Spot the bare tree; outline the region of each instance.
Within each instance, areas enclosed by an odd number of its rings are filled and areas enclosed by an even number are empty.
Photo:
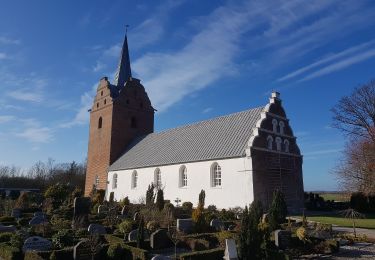
[[[353,90],[350,96],[343,97],[336,106],[332,109],[333,115],[333,126],[341,130],[349,136],[349,140],[344,151],[342,160],[334,171],[342,188],[351,191],[358,191],[366,193],[375,193],[375,80]]]
[[[371,139],[374,144],[375,142],[375,81],[370,81],[370,82],[356,89],[348,96],[341,98],[337,105],[330,110],[334,113],[333,122],[333,126],[343,131],[353,137],[359,137],[367,139]]]

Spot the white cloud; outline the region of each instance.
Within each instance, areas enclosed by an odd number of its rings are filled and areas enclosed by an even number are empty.
[[[7,58],[7,54],[2,52],[0,52],[0,60],[5,59]]]
[[[31,142],[40,143],[47,143],[53,140],[53,131],[51,128],[45,127],[31,127],[25,129],[21,132],[14,134],[18,137],[20,137],[26,139]]]
[[[29,92],[32,90],[24,88],[26,89],[22,89],[11,91],[7,94],[8,96],[13,98],[17,100],[35,102],[41,102],[43,99],[43,97],[41,93],[37,93]]]
[[[327,149],[325,150],[319,150],[310,152],[306,152],[302,154],[305,156],[311,156],[322,155],[333,154],[337,154],[341,152],[343,150],[341,149]]]
[[[0,114],[0,124],[9,122],[14,120],[15,118],[14,116],[6,115],[1,116]]]
[[[8,38],[10,37],[0,36],[0,44],[12,44],[17,45],[21,43],[20,40],[16,39]]]
[[[205,108],[202,112],[203,113],[208,113],[212,111],[214,109],[211,107],[207,107],[209,108]]]

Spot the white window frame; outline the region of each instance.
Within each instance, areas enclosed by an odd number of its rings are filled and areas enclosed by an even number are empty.
[[[222,170],[219,164],[218,163],[214,163],[211,167],[211,187],[215,187],[216,188],[222,187]]]
[[[275,119],[273,119],[272,122],[273,128],[273,132],[277,133],[277,131],[278,121]]]
[[[136,189],[138,185],[138,174],[136,170],[135,169],[132,173],[131,180],[131,187],[132,189]]]
[[[98,187],[100,182],[99,177],[100,176],[96,175],[94,184],[96,188]]]
[[[182,188],[186,188],[188,186],[187,173],[187,169],[185,165],[183,165],[180,167],[179,174],[179,187]]]
[[[154,172],[154,183],[155,187],[160,188],[161,188],[162,184],[161,172],[160,168],[156,168]]]
[[[267,135],[267,149],[269,150],[273,150],[273,137],[269,135],[268,137]]]
[[[285,123],[282,121],[279,122],[280,134],[284,135],[282,134],[284,134]]]
[[[281,145],[282,147],[282,141],[280,137],[276,137],[275,141],[276,143],[276,149],[277,151],[281,151],[282,149]]]
[[[117,187],[118,176],[117,173],[115,173],[112,178],[112,189],[116,189]]]
[[[288,140],[285,139],[284,142],[284,151],[287,153],[289,153],[289,148],[290,144]]]

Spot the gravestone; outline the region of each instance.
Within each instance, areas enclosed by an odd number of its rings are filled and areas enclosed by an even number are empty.
[[[37,236],[33,236],[28,238],[24,241],[24,244],[22,248],[23,252],[30,251],[30,250],[45,251],[50,250],[52,247],[52,242],[44,238]]]
[[[74,210],[72,226],[74,228],[86,228],[88,225],[88,215],[90,212],[91,202],[90,198],[86,197],[76,197],[74,200]]]
[[[262,215],[262,223],[269,223],[269,215],[270,214],[266,213]]]
[[[139,218],[140,218],[139,212],[135,212],[134,217],[133,215],[133,220],[137,222],[138,223],[139,222]]]
[[[238,260],[237,249],[235,242],[233,239],[225,239],[225,248],[224,259],[227,260]]]
[[[150,237],[150,245],[152,249],[161,249],[168,248],[173,246],[173,242],[170,239],[168,235],[166,230],[162,229],[158,229],[158,230],[152,233]]]
[[[20,218],[21,216],[21,209],[17,208],[14,208],[11,213],[11,216],[15,218]]]
[[[132,230],[128,235],[128,241],[136,241],[138,232],[138,229],[134,229],[136,230]]]
[[[210,226],[216,230],[217,231],[223,230],[224,228],[224,224],[221,220],[217,219],[212,219],[210,223]]]
[[[40,211],[35,212],[33,215],[35,216],[33,217],[40,216],[45,217],[45,214],[42,212]]]
[[[276,230],[275,233],[275,244],[278,248],[283,249],[287,248],[290,245],[291,233],[290,231],[282,230]]]
[[[45,217],[44,215],[42,216],[35,216],[29,221],[29,225],[33,226],[37,225],[44,224],[48,223],[48,221]]]
[[[234,231],[236,227],[236,225],[234,224],[230,224],[232,225],[229,225],[227,230],[230,231]]]
[[[8,226],[3,226],[5,225],[0,224],[0,233],[5,232],[16,232],[17,230],[17,228],[16,227],[12,225]]]
[[[104,205],[100,205],[98,208],[98,209],[97,213],[100,214],[102,214],[108,212],[108,207]]]
[[[98,235],[106,234],[106,230],[103,225],[97,224],[90,224],[88,228],[88,232],[91,234],[100,234]]]
[[[125,206],[127,205],[123,206],[122,210],[121,211],[121,215],[123,216],[127,216],[129,212],[129,206]]]
[[[92,259],[91,250],[90,246],[86,240],[82,240],[84,241],[81,241],[74,246],[73,253],[73,258],[76,260],[90,260]]]
[[[193,222],[191,218],[187,219],[177,219],[177,230],[181,232],[188,233],[192,232],[193,224]]]

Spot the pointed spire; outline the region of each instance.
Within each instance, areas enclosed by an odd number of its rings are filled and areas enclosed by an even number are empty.
[[[127,37],[127,30],[128,24],[126,27],[126,32],[124,42],[122,48],[121,55],[116,74],[115,79],[115,84],[116,84],[118,88],[122,88],[125,84],[125,82],[129,80],[132,77],[131,72],[130,62],[128,46]]]

